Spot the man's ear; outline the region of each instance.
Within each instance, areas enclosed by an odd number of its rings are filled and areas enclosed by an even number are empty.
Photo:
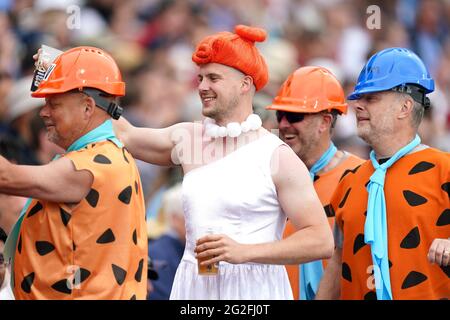
[[[247,93],[248,92],[252,89],[253,85],[253,81],[252,77],[246,75],[246,76],[243,77],[241,83],[241,89],[243,93]]]
[[[85,116],[85,120],[86,119],[90,118],[93,114],[95,110],[96,106],[94,99],[91,97],[87,97],[85,101],[85,106],[84,104],[83,112]]]
[[[328,131],[329,131],[333,121],[333,115],[330,113],[323,113],[321,118],[321,122],[319,127],[321,132]]]
[[[409,117],[414,107],[414,102],[413,98],[408,95],[408,96],[404,98],[402,104],[398,117],[399,119],[403,119]]]

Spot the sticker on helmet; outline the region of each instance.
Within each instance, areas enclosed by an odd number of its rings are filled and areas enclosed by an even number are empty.
[[[51,64],[47,70],[44,76],[43,80],[46,81],[49,77],[53,71],[56,66],[56,64]]]

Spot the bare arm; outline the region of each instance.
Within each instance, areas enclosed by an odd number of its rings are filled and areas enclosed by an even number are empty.
[[[118,120],[113,122],[114,130],[118,138],[122,141],[129,152],[136,158],[146,162],[159,165],[170,166],[175,164],[179,164],[179,160],[176,156],[174,150],[175,146],[182,140],[186,141],[193,138],[193,133],[194,123],[181,123],[162,129],[142,128],[133,126],[125,119],[122,117]]]
[[[342,249],[336,247],[335,251],[332,257],[328,262],[327,268],[325,270],[322,280],[321,280],[317,294],[315,298],[317,300],[336,300],[340,298],[340,284],[342,269]]]
[[[93,182],[93,177],[91,173],[86,170],[77,171],[74,166],[71,160],[63,157],[46,165],[38,166],[13,165],[4,158],[0,156],[0,192],[12,195],[35,198],[54,202],[71,203],[78,203],[87,195]]]
[[[198,240],[196,252],[199,252],[199,258],[213,255],[218,257],[204,261],[204,265],[220,261],[226,261],[232,263],[241,263],[250,262],[274,264],[298,264],[331,257],[333,248],[333,237],[323,208],[313,187],[309,173],[304,165],[291,149],[283,146],[276,150],[272,158],[273,180],[276,187],[279,201],[284,211],[292,222],[299,230],[287,238],[275,242],[258,244],[240,244],[223,235],[210,235]]]

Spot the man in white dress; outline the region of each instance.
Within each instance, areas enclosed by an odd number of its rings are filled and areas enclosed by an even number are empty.
[[[235,27],[235,33],[223,32],[204,38],[198,45],[192,59],[199,66],[198,87],[203,106],[202,113],[206,118],[203,123],[180,123],[164,129],[136,128],[123,119],[115,123],[115,131],[134,157],[155,164],[167,166],[181,165],[185,175],[183,183],[183,202],[186,224],[186,249],[176,274],[170,299],[292,299],[292,292],[284,265],[305,263],[314,260],[329,258],[333,250],[333,240],[324,210],[313,187],[308,170],[294,152],[277,137],[261,127],[261,119],[252,112],[252,100],[256,91],[264,87],[268,79],[267,65],[254,44],[265,40],[266,32],[262,29],[240,25]],[[219,264],[218,275],[198,275],[197,258],[205,259],[203,265]],[[298,230],[286,239],[281,239],[287,217]],[[222,232],[201,237],[200,228],[220,226]]]

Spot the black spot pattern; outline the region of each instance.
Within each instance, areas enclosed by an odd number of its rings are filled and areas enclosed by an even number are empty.
[[[446,274],[449,279],[450,277],[450,266],[440,266],[441,270]]]
[[[137,244],[137,230],[135,229],[132,236],[133,242],[136,246]]]
[[[123,190],[121,192],[118,197],[119,200],[125,204],[129,204],[131,200],[132,191],[132,187],[130,185]]]
[[[411,175],[426,171],[431,169],[435,167],[435,165],[429,162],[423,161],[418,163],[409,171],[408,175]]]
[[[84,281],[90,276],[91,272],[88,270],[83,268],[79,268],[76,272],[74,276],[73,283],[75,285],[81,284]]]
[[[114,264],[112,264],[112,268],[114,276],[116,280],[119,285],[122,285],[126,277],[127,272],[125,270],[118,266]]]
[[[324,209],[327,217],[334,217],[335,215],[335,213],[331,205],[332,204],[329,204],[325,206]]]
[[[350,193],[351,189],[350,187],[346,192],[342,200],[339,204],[339,208],[342,208],[344,206],[347,199]]]
[[[448,182],[444,183],[441,187],[443,191],[444,190],[447,193],[449,198],[450,198],[450,182]]]
[[[344,262],[342,264],[342,277],[346,280],[350,282],[352,282],[352,279],[351,270],[348,264]]]
[[[377,300],[376,292],[372,291],[370,291],[364,295],[364,300]]]
[[[144,259],[142,259],[139,261],[139,265],[137,270],[135,274],[135,279],[137,282],[141,282],[142,277],[142,273],[143,269]]]
[[[60,208],[60,215],[63,223],[65,227],[66,226],[67,226],[71,218],[71,214],[70,214],[64,210],[65,209]]]
[[[51,286],[53,289],[61,293],[67,294],[71,294],[72,292],[71,288],[68,287],[68,281],[67,279],[63,279],[55,283]]]
[[[35,273],[33,272],[24,277],[24,278],[21,283],[21,287],[23,291],[27,293],[31,293],[31,287],[34,281],[35,275]]]
[[[342,175],[339,181],[341,181],[347,174],[351,173],[355,174],[360,167],[362,165],[359,165],[353,169],[346,169]]]
[[[113,242],[115,241],[115,237],[113,231],[109,228],[97,239],[96,243],[100,244],[104,244]]]
[[[408,249],[412,249],[418,247],[420,243],[420,235],[418,227],[415,227],[408,233],[402,241],[400,245],[401,248]]]
[[[91,189],[87,196],[86,195],[86,200],[89,204],[90,206],[94,208],[97,206],[99,198],[99,193],[95,189]]]
[[[54,245],[49,242],[45,241],[36,241],[35,245],[36,249],[39,254],[39,255],[43,256],[51,252],[55,249]]]
[[[441,214],[438,219],[436,225],[439,226],[445,226],[450,224],[450,209],[445,209]]]
[[[100,164],[110,164],[112,163],[110,159],[105,156],[101,154],[99,154],[94,157],[93,161]]]
[[[403,193],[405,199],[411,207],[412,206],[418,206],[423,204],[427,202],[427,199],[409,190],[404,190]]]
[[[41,210],[43,209],[43,207],[41,203],[39,202],[37,202],[29,212],[27,216],[27,218],[29,218],[37,213]]]
[[[406,277],[403,282],[401,288],[403,289],[407,289],[414,286],[418,285],[423,282],[427,280],[427,277],[423,274],[419,272],[415,271],[411,271]]]
[[[128,164],[129,162],[129,161],[127,157],[125,152],[125,148],[122,148],[122,151],[124,159]]]
[[[366,245],[366,243],[364,241],[364,234],[358,234],[356,238],[355,239],[353,249],[353,254],[356,254],[360,249]]]
[[[18,250],[19,254],[21,254],[22,248],[22,237],[20,234],[18,244]]]

